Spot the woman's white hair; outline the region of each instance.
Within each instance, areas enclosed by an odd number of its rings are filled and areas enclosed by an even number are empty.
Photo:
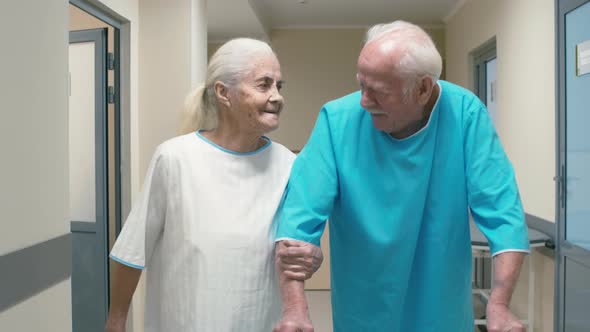
[[[403,21],[399,20],[391,23],[375,25],[368,30],[365,41],[365,45],[377,40],[386,39],[395,42],[403,54],[398,60],[395,67],[397,74],[407,83],[406,89],[411,90],[420,79],[426,76],[431,77],[434,83],[439,79],[442,69],[442,58],[430,36],[423,29],[416,25]]]
[[[215,82],[221,82],[231,89],[238,85],[253,68],[254,62],[252,59],[258,56],[269,54],[274,54],[272,48],[266,43],[259,40],[247,38],[237,38],[229,41],[222,45],[210,58],[206,74],[205,82],[190,93],[186,99],[181,121],[181,127],[178,134],[185,134],[201,129],[209,130],[217,127],[218,123],[218,106],[214,88]]]

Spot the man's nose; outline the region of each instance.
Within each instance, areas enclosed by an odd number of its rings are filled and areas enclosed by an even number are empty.
[[[360,103],[363,108],[369,108],[375,105],[375,103],[370,93],[363,89],[361,97],[361,101]]]

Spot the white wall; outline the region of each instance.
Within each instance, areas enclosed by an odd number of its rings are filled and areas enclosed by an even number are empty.
[[[0,85],[2,120],[0,124],[0,147],[3,155],[0,176],[0,200],[3,223],[0,245],[0,254],[18,250],[69,232],[66,215],[68,209],[67,186],[68,168],[67,141],[67,58],[67,7],[63,1],[51,0],[39,6],[26,5],[19,2],[3,3],[1,12],[12,13],[0,20],[2,42],[11,45],[11,52],[2,52],[1,65],[2,78]],[[32,23],[22,28],[19,20],[27,16]],[[12,33],[15,26],[21,27],[18,36]]]
[[[514,166],[526,212],[550,221],[555,219],[554,167],[555,161],[555,66],[554,0],[470,0],[447,23],[446,39],[447,79],[468,88],[473,87],[470,52],[495,36],[497,44],[497,130],[506,151]],[[536,252],[535,270],[537,275],[536,300],[536,331],[553,331],[554,271],[554,260]],[[527,299],[528,260],[523,270],[513,301],[513,306],[521,317],[525,317],[525,307]]]
[[[0,330],[7,331],[72,331],[70,290],[71,286],[70,278],[46,290],[23,302],[18,304],[6,311],[0,313]]]
[[[69,233],[68,138],[68,105],[67,82],[68,50],[68,11],[67,2],[63,0],[40,1],[3,1],[0,5],[0,39],[4,45],[10,45],[10,52],[4,50],[0,55],[0,109],[2,119],[0,123],[0,150],[2,154],[0,165],[0,206],[2,225],[0,236],[0,255],[4,255]],[[10,327],[25,331],[71,331],[70,279],[68,279],[0,313],[0,327]]]

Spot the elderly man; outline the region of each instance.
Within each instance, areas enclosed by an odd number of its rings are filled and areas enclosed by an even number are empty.
[[[291,251],[301,248],[301,240],[318,246],[326,221],[330,217],[333,324],[335,331],[470,332],[474,330],[471,288],[471,255],[468,211],[490,242],[495,268],[493,288],[487,307],[488,330],[493,331],[524,331],[524,327],[509,310],[509,304],[525,254],[529,249],[523,210],[512,167],[500,143],[484,105],[469,91],[438,79],[441,72],[441,58],[429,36],[421,28],[409,23],[399,21],[371,28],[358,60],[357,76],[361,91],[330,102],[322,108],[309,141],[294,163],[287,190],[278,235],[277,265],[280,270],[299,263]],[[312,331],[302,283],[281,272],[280,282],[283,299],[283,318],[274,331]]]

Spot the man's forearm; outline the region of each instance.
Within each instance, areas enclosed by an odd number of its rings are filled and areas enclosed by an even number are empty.
[[[489,302],[495,304],[500,304],[508,306],[515,288],[524,258],[525,253],[519,252],[505,252],[498,255],[494,258],[494,278],[491,295],[490,296]]]

